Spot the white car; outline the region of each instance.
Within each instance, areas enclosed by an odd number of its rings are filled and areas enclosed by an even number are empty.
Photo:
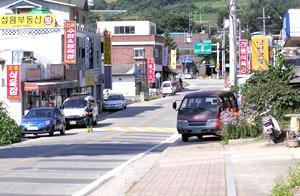
[[[86,108],[88,102],[92,104],[93,112],[93,124],[95,125],[97,124],[98,116],[98,108],[97,103],[94,97],[87,95],[82,95],[78,94],[70,97],[65,100],[61,108],[64,115],[65,115],[66,127],[68,128],[71,126],[84,126],[85,124],[85,106]]]
[[[184,78],[187,79],[192,79],[192,75],[188,73],[184,75]]]
[[[121,94],[113,94],[109,95],[104,101],[103,104],[103,108],[107,110],[113,109],[122,110],[126,109],[127,105],[127,103],[125,97]]]
[[[176,86],[170,81],[164,81],[161,86],[161,91],[164,98],[167,94],[170,94],[175,95],[176,91]]]

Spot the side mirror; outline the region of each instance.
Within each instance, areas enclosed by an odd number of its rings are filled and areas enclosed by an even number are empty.
[[[176,111],[177,105],[176,101],[175,103],[174,101],[172,105],[173,109],[175,109]]]

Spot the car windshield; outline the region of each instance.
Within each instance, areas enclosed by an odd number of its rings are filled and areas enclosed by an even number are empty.
[[[171,84],[169,83],[164,83],[163,82],[162,87],[171,87]]]
[[[121,95],[110,95],[112,96],[108,96],[107,100],[121,100],[122,99]]]
[[[86,107],[87,103],[87,101],[83,99],[73,99],[75,100],[71,100],[65,101],[65,102],[63,106],[65,108],[82,108]]]
[[[201,97],[191,97],[185,98],[182,102],[181,107],[180,105],[180,110],[191,109],[200,109],[213,110],[217,109],[217,104],[218,98],[216,97],[205,96]]]
[[[51,118],[53,114],[53,110],[51,109],[39,109],[37,110],[30,110],[25,117],[26,119],[37,118]]]

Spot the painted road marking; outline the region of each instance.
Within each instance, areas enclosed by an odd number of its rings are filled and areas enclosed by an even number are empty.
[[[171,128],[149,127],[107,127],[103,128],[94,128],[95,131],[112,131],[135,132],[177,132],[177,129],[175,128]]]

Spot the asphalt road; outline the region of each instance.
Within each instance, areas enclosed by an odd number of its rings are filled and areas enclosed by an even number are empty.
[[[52,137],[47,136],[37,137],[30,137],[23,142],[5,147],[0,147],[0,195],[10,196],[27,195],[79,195],[90,188],[97,182],[97,184],[104,182],[109,179],[110,174],[117,172],[148,152],[154,150],[161,153],[167,146],[164,142],[176,133],[176,113],[172,108],[173,101],[182,99],[182,96],[188,92],[198,90],[208,90],[220,89],[223,85],[223,81],[201,80],[189,80],[190,86],[185,92],[181,92],[174,96],[168,96],[164,98],[130,105],[127,110],[118,112],[107,116],[100,120],[93,133],[88,133],[83,129],[73,129],[68,131],[64,136],[56,135]]]

